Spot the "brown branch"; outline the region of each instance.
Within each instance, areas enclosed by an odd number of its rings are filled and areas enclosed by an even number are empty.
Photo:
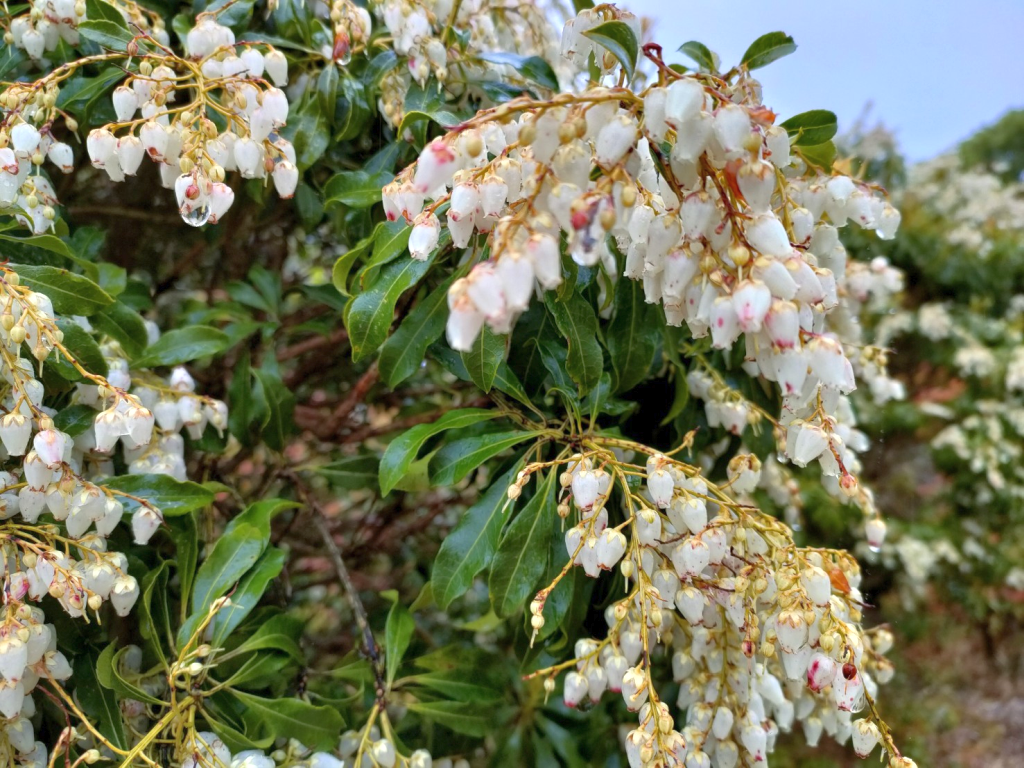
[[[383,709],[386,702],[386,672],[383,658],[370,626],[367,613],[349,574],[340,550],[328,526],[326,517],[319,506],[312,498],[297,473],[287,472],[288,476],[294,482],[299,494],[312,513],[315,526],[324,543],[362,636],[362,640],[374,674],[378,706]]]
[[[278,351],[276,357],[280,363],[327,346],[334,346],[344,343],[348,337],[347,331],[342,327],[327,335],[316,335],[286,347]]]

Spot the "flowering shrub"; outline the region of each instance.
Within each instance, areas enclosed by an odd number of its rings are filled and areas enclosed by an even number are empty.
[[[1020,462],[1022,359],[1021,241],[1024,213],[1021,183],[1011,176],[1019,157],[1007,132],[1020,117],[1013,114],[964,143],[960,157],[952,153],[909,168],[906,180],[895,187],[906,221],[895,241],[881,249],[906,271],[911,290],[901,308],[876,322],[877,342],[899,350],[900,377],[907,382],[911,401],[874,414],[871,430],[887,431],[897,451],[907,451],[915,478],[902,477],[899,470],[878,471],[894,498],[911,482],[915,513],[897,521],[897,534],[880,554],[883,561],[898,568],[908,606],[933,587],[963,603],[994,640],[1004,633],[997,629],[1020,617],[1020,595],[1024,576],[1019,567],[1022,545],[1016,532],[1016,512],[1022,493]],[[891,144],[877,158],[895,156]],[[859,155],[861,143],[855,142],[850,149]]]
[[[310,766],[576,765],[621,760],[632,766],[730,767],[763,762],[797,722],[812,747],[826,733],[864,758],[879,746],[893,768],[908,768],[875,700],[893,673],[888,630],[864,628],[860,566],[846,551],[804,545],[797,537],[802,482],[820,485],[876,550],[887,532],[871,489],[857,479],[867,442],[850,397],[859,384],[876,405],[903,396],[861,319],[901,290],[901,274],[884,260],[850,259],[838,233],[847,223],[890,240],[901,219],[880,188],[833,168],[835,115],[820,109],[778,121],[752,73],[796,48],[781,31],[762,36],[730,70],[699,42],[682,46],[697,68],[667,62],[635,16],[608,4],[582,10],[557,35],[548,8],[527,3],[398,3],[204,2],[157,12],[128,1],[47,2],[7,15],[0,135],[0,237],[12,256],[2,273],[5,479],[8,618],[0,644],[0,705],[13,758],[24,765],[111,760],[122,766]],[[76,621],[49,625],[33,602],[48,594]],[[143,237],[130,254],[118,252],[122,239],[182,220],[172,237]],[[116,526],[126,508],[132,511],[132,542]]]

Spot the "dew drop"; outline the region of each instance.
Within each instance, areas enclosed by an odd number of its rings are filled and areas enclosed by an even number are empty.
[[[207,204],[203,204],[193,208],[187,212],[181,212],[182,220],[187,224],[194,227],[200,227],[206,224],[210,218],[211,214],[211,207]]]

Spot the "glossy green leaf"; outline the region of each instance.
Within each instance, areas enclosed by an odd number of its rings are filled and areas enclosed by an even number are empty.
[[[751,70],[763,67],[777,60],[794,52],[797,47],[792,37],[782,32],[769,32],[755,40],[743,55],[741,62],[747,69]]]
[[[117,651],[117,642],[112,642],[101,653],[96,662],[96,675],[99,682],[103,687],[116,693],[122,697],[129,698],[151,704],[164,705],[161,701],[126,679],[122,674],[121,665],[123,655],[129,650],[128,645]]]
[[[153,344],[149,346],[133,361],[135,367],[142,368],[177,365],[201,358],[218,354],[228,348],[230,341],[225,333],[213,327],[201,325],[194,325],[166,332]]]
[[[713,73],[718,70],[719,63],[717,55],[714,53],[703,44],[698,41],[688,41],[681,46],[678,50],[697,63],[701,69]]]
[[[622,66],[628,80],[632,80],[637,62],[639,51],[639,43],[632,29],[624,22],[616,20],[610,20],[602,23],[583,32],[585,36],[596,42],[612,53]]]
[[[243,718],[250,722],[259,722],[278,737],[297,740],[309,748],[330,750],[335,746],[345,721],[333,707],[316,706],[297,699],[287,698],[268,699],[233,689],[229,690],[245,707]]]
[[[506,349],[507,336],[496,334],[484,325],[474,342],[470,350],[461,353],[462,360],[473,383],[484,392],[489,392],[493,385],[499,367],[504,361]]]
[[[836,134],[838,128],[837,117],[832,111],[817,109],[795,115],[781,123],[781,127],[785,128],[790,137],[793,144],[797,146],[812,146],[822,144],[831,140]]]
[[[470,703],[484,703],[489,704],[499,701],[502,697],[503,691],[486,684],[486,681],[467,675],[465,671],[460,669],[445,671],[435,671],[414,675],[409,678],[411,682],[429,689],[451,700]]]
[[[507,489],[522,468],[522,460],[516,462],[508,472],[493,480],[479,500],[465,511],[459,521],[443,540],[434,562],[431,577],[434,599],[440,609],[445,610],[469,589],[477,575],[489,566],[497,547],[500,532],[504,521],[502,514],[507,502]]]
[[[628,391],[645,379],[654,359],[659,337],[659,316],[654,305],[646,303],[642,282],[635,280],[620,280],[616,283],[613,316],[607,328],[605,337],[610,359],[615,376],[614,381],[616,392]]]
[[[377,228],[367,237],[360,241],[337,259],[332,269],[332,284],[342,295],[347,297],[351,295],[348,286],[348,278],[354,265],[357,261],[370,253],[377,233],[384,224],[378,224]]]
[[[72,437],[76,437],[93,428],[97,413],[96,409],[80,404],[76,404],[67,407],[58,412],[54,419],[56,428]]]
[[[394,317],[395,306],[402,294],[418,282],[426,273],[430,265],[429,261],[418,261],[410,258],[399,260],[386,266],[370,287],[352,300],[346,318],[346,322],[353,353],[353,360],[357,362],[376,351],[385,341]]]
[[[457,275],[453,274],[443,283],[427,293],[413,308],[395,331],[386,341],[381,349],[378,362],[381,375],[388,386],[393,388],[414,374],[423,362],[428,347],[443,334],[449,312],[447,304],[447,291]]]
[[[56,324],[64,335],[62,343],[73,359],[88,372],[97,375],[106,376],[108,369],[106,361],[99,347],[91,335],[75,322],[67,318],[56,318]],[[68,358],[56,351],[47,358],[46,364],[66,381],[80,381],[83,377]]]
[[[129,746],[125,733],[123,718],[114,691],[99,682],[97,660],[90,655],[81,655],[74,659],[74,685],[75,697],[84,713],[90,716],[103,734],[118,748],[125,749]]]
[[[137,312],[118,301],[92,316],[91,323],[95,329],[118,342],[129,358],[133,358],[141,353],[148,343],[148,333],[143,319]]]
[[[375,230],[372,254],[360,274],[360,282],[364,288],[376,278],[379,273],[381,267],[393,261],[407,252],[407,248],[412,229],[402,218],[396,221],[382,222]]]
[[[98,20],[87,19],[79,22],[78,27],[79,33],[83,38],[93,41],[103,48],[115,51],[124,51],[133,38],[133,34],[124,27],[104,19]],[[145,44],[140,40],[139,44],[141,48]]]
[[[324,188],[324,195],[325,203],[341,203],[352,208],[367,208],[381,201],[382,188],[393,180],[394,174],[387,172],[370,173],[363,170],[339,172],[330,178]]]
[[[280,614],[259,625],[252,634],[246,636],[242,643],[233,650],[239,654],[259,650],[271,650],[283,652],[299,664],[304,663],[305,657],[297,641],[302,634],[303,622],[285,614]]]
[[[499,417],[501,413],[495,410],[477,409],[461,409],[446,413],[435,422],[415,426],[393,440],[388,446],[381,460],[379,477],[381,493],[387,495],[407,472],[428,439],[433,436],[450,429],[460,429],[487,420]]]
[[[396,600],[388,615],[385,628],[385,660],[387,681],[389,685],[394,681],[400,664],[407,650],[415,630],[415,622],[411,613]]]
[[[551,292],[546,292],[545,301],[555,321],[556,325],[568,342],[568,356],[566,362],[566,370],[578,387],[581,395],[585,395],[599,380],[603,367],[603,358],[601,348],[597,338],[598,330],[597,317],[590,303],[577,293],[572,294],[565,302],[556,301]]]
[[[511,66],[522,76],[548,90],[559,91],[557,76],[549,63],[539,56],[526,57],[518,54],[503,52],[484,52],[480,56],[483,60],[498,64],[503,64]]]
[[[492,608],[498,616],[508,617],[520,608],[526,601],[547,569],[551,548],[550,539],[554,531],[552,519],[556,514],[555,479],[558,473],[551,470],[530,500],[518,513],[506,530],[500,541],[491,566],[489,588]]]
[[[253,393],[254,398],[266,406],[261,421],[262,430],[261,435],[267,446],[276,451],[283,450],[292,432],[295,397],[293,393],[282,381],[277,370],[258,369],[253,371],[255,378]]]
[[[89,316],[113,303],[114,299],[95,283],[87,278],[56,267],[9,264],[7,266],[17,272],[23,284],[34,290],[44,293],[50,298],[56,313],[68,315],[80,315]]]
[[[486,708],[481,708],[478,702],[468,702],[441,700],[439,701],[414,701],[409,704],[409,709],[419,714],[426,719],[431,720],[456,732],[475,737],[483,737],[495,727],[493,713]]]
[[[539,431],[510,430],[505,432],[493,433],[460,439],[447,444],[434,455],[430,462],[429,467],[431,486],[448,486],[458,482],[489,459],[526,440],[536,437],[544,433]]]
[[[807,146],[802,146],[797,149],[798,154],[811,165],[819,168],[826,172],[830,172],[837,155],[837,149],[833,141],[828,141],[819,145]]]
[[[214,601],[228,592],[259,559],[268,544],[268,540],[256,526],[246,524],[237,527],[232,531],[221,536],[197,572],[192,600],[192,617],[196,622],[184,624],[178,636],[179,644],[184,644],[195,627],[206,615]]]
[[[102,485],[107,488],[143,498],[161,511],[165,518],[180,516],[209,505],[214,500],[214,492],[192,481],[180,481],[165,474],[139,474],[137,475],[123,475],[103,480]],[[123,496],[119,499],[130,509],[136,502]]]
[[[225,640],[252,611],[262,597],[270,582],[279,575],[287,559],[287,553],[280,548],[272,547],[265,551],[256,563],[239,581],[231,596],[231,604],[218,612],[212,624],[211,643],[216,647],[222,646]]]
[[[368,489],[376,492],[379,487],[378,479],[380,462],[379,457],[368,455],[358,455],[347,457],[316,468],[316,472],[327,479],[333,486],[348,489]]]

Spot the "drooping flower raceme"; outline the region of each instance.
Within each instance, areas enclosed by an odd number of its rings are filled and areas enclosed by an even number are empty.
[[[150,373],[137,379],[116,341],[106,340],[101,347],[109,373],[104,377],[86,369],[63,345],[64,335],[50,298],[21,284],[18,273],[5,267],[0,274],[0,374],[3,380],[0,426],[4,470],[0,474],[0,517],[4,521],[5,619],[0,624],[0,712],[4,719],[0,753],[5,765],[44,766],[47,760],[46,747],[33,739],[31,720],[36,705],[31,694],[41,679],[57,684],[72,675],[71,665],[57,646],[56,628],[47,622],[39,602],[49,594],[70,616],[87,620],[109,602],[118,615],[127,616],[140,594],[139,584],[129,572],[126,555],[107,549],[107,540],[119,523],[129,520],[135,543],[146,544],[163,521],[161,510],[145,499],[122,490],[112,476],[116,474],[113,453],[120,450],[130,474],[166,474],[184,480],[184,442],[179,432],[184,426],[195,434],[210,424],[217,429],[225,428],[227,412],[223,403],[195,394],[193,380],[183,368],[175,371],[167,382]],[[74,368],[79,378],[72,395],[72,404],[96,411],[91,427],[64,432],[57,413],[48,406],[38,366],[60,360]],[[74,318],[81,331],[92,332],[85,318]]]
[[[455,250],[465,250],[472,268],[449,288],[447,338],[453,350],[468,351],[484,328],[506,335],[533,300],[563,283],[562,251],[579,267],[596,270],[600,306],[619,279],[641,280],[647,303],[660,304],[670,325],[685,326],[695,345],[728,354],[741,343],[743,372],[779,388],[782,410],[772,414],[749,402],[695,354],[689,392],[705,402],[709,426],[739,435],[770,423],[778,447],[767,473],[758,458],[741,452],[729,461],[728,483],[715,485],[701,469],[627,440],[594,435],[582,453],[559,459],[563,492],[558,512],[574,522],[565,532],[568,557],[591,578],[618,567],[627,580],[627,597],[607,609],[608,635],[579,641],[563,689],[569,707],[619,692],[640,720],[624,744],[631,765],[732,766],[766,761],[778,733],[800,722],[811,745],[825,732],[844,742],[855,733],[858,754],[881,742],[893,761],[904,761],[872,709],[866,721],[853,721],[893,672],[873,634],[860,628],[859,566],[846,552],[798,549],[787,526],[756,511],[751,494],[759,486],[788,503],[793,495],[784,464],[818,466],[828,488],[862,508],[874,546],[885,534],[871,495],[854,477],[867,439],[857,429],[848,395],[864,380],[878,403],[902,396],[901,387],[886,374],[884,352],[868,344],[854,321],[865,303],[884,300],[901,289],[901,275],[882,259],[866,265],[849,261],[837,231],[850,222],[891,239],[901,218],[879,189],[818,165],[802,153],[761,100],[759,84],[741,67],[726,79],[702,73],[678,74],[652,53],[659,81],[642,90],[597,84],[547,100],[520,98],[484,111],[433,142],[383,191],[386,215],[409,222],[412,258],[433,259],[445,227]],[[604,7],[566,25],[562,52],[576,67],[585,67],[595,46],[580,31],[618,11]],[[661,644],[671,657],[684,723],[660,697],[652,653]],[[565,570],[531,604],[533,628],[543,629],[545,604]],[[621,497],[623,523],[610,528],[609,502]],[[511,500],[540,466],[528,466],[508,493]],[[566,663],[531,675],[548,675],[549,691]],[[647,481],[640,492],[630,482],[639,474]],[[623,459],[621,451],[634,451],[641,460]]]

